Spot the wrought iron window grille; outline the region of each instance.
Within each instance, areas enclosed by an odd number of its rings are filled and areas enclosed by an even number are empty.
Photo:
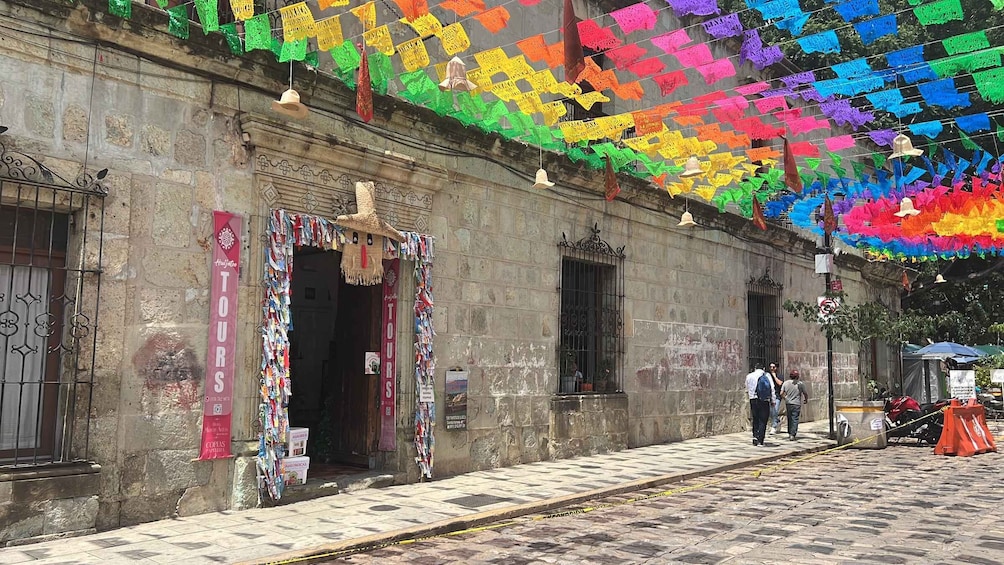
[[[3,370],[0,380],[0,467],[25,467],[89,459],[90,412],[94,387],[105,196],[109,193],[103,183],[107,169],[91,174],[85,170],[70,181],[35,158],[15,150],[10,139],[3,136],[8,128],[0,126],[0,360]]]
[[[621,392],[623,387],[624,337],[624,246],[614,247],[600,237],[600,229],[594,224],[588,236],[577,241],[569,241],[564,233],[558,244],[561,257],[558,291],[560,296],[560,325],[558,359],[559,381],[558,392],[562,394]]]
[[[747,283],[748,323],[748,359],[751,369],[761,362],[765,367],[772,363],[776,363],[781,366],[783,328],[782,327],[783,315],[781,298],[783,285],[770,277],[770,271],[768,267],[762,276],[757,278],[751,276]]]

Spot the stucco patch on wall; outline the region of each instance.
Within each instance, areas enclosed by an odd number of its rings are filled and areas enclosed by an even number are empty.
[[[740,329],[706,325],[686,324],[634,319],[635,338],[632,343],[637,362],[635,372],[638,390],[647,391],[686,390],[704,390],[718,388],[718,378],[732,379],[745,371],[745,332]]]

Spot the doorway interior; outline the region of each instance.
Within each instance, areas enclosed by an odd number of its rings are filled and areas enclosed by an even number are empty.
[[[379,330],[382,300],[382,285],[358,286],[347,284],[340,271],[341,252],[311,247],[295,249],[290,287],[290,305],[293,326],[290,332],[290,370],[293,393],[289,402],[289,426],[310,428],[307,455],[311,457],[308,477],[322,479],[367,471],[375,466],[379,429],[378,376],[364,374],[365,352],[380,351]]]

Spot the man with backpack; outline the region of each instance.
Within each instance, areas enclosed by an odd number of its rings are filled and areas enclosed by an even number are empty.
[[[749,398],[753,428],[753,446],[763,446],[769,417],[771,409],[771,399],[774,392],[773,384],[764,369],[764,364],[758,362],[753,371],[746,376],[746,386]]]

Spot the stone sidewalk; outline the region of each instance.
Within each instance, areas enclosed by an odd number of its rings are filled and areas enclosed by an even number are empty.
[[[0,550],[0,563],[44,565],[203,563],[261,562],[323,550],[332,550],[461,529],[534,512],[540,512],[594,498],[636,490],[824,448],[834,444],[826,438],[827,424],[823,421],[803,424],[799,441],[790,442],[780,436],[768,436],[767,447],[752,447],[749,432],[663,444],[592,456],[527,464],[473,473],[422,483],[356,491],[276,507],[241,511],[229,511],[153,522],[91,535],[9,548]]]

